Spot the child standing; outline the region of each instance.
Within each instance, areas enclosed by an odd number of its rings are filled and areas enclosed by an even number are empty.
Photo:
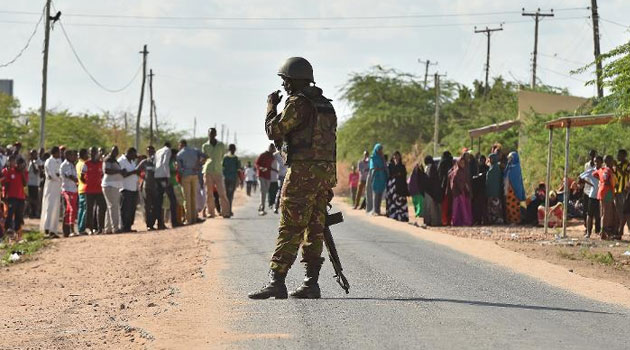
[[[360,175],[357,171],[354,165],[351,167],[351,171],[349,175],[349,185],[351,188],[352,199],[354,203],[356,200],[357,192],[360,176]]]

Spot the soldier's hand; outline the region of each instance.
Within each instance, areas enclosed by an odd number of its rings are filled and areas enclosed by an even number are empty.
[[[281,95],[280,94],[280,90],[278,90],[268,95],[267,103],[277,106],[281,101],[283,96]]]

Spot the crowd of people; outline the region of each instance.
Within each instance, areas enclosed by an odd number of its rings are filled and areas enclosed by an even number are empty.
[[[362,158],[352,168],[348,181],[351,188],[354,209],[363,209],[373,215],[381,215],[381,202],[385,199],[385,216],[400,221],[409,221],[408,196],[412,200],[415,218],[423,218],[425,226],[461,226],[506,224],[519,225],[542,225],[545,218],[545,202],[547,195],[546,183],[539,183],[533,190],[533,194],[528,196],[524,187],[520,158],[517,152],[503,152],[501,144],[495,144],[487,157],[464,148],[458,158],[446,151],[438,158],[426,156],[423,162],[414,165],[409,176],[399,151],[395,151],[389,161],[382,144],[376,144],[371,154],[365,151]],[[549,191],[548,223],[550,227],[563,226],[564,196],[568,196],[568,217],[583,219],[586,238],[590,238],[593,231],[604,239],[621,239],[626,225],[630,228],[630,167],[627,151],[620,149],[615,160],[612,155],[600,156],[593,149],[589,154],[588,161],[584,166],[584,172],[574,179],[568,178],[569,188],[565,191],[564,184],[557,189]]]
[[[33,150],[28,153],[28,161],[21,155],[21,143],[16,143],[5,150],[0,149],[0,161],[3,205],[0,205],[0,236],[21,238],[24,216],[40,219],[40,229],[49,239],[65,236],[135,232],[134,225],[138,204],[142,206],[147,231],[164,230],[168,221],[172,227],[203,222],[205,218],[229,218],[233,215],[232,205],[236,188],[244,184],[245,172],[236,153],[236,147],[233,143],[227,147],[216,139],[216,129],[210,128],[207,142],[199,149],[189,147],[186,140],[179,140],[179,149],[172,149],[170,142],[165,142],[162,148],[157,150],[149,145],[141,156],[134,147],[130,147],[121,155],[118,147],[114,146],[107,151],[103,148],[93,147],[76,150],[54,145],[48,152]]]

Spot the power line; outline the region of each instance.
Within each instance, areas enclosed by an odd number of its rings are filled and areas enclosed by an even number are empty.
[[[70,26],[85,27],[120,28],[155,29],[184,30],[213,30],[256,31],[275,31],[316,30],[336,30],[391,29],[418,28],[430,28],[455,27],[481,25],[491,25],[491,22],[470,22],[468,23],[453,23],[431,24],[386,25],[358,26],[323,26],[301,27],[260,27],[216,26],[192,26],[148,25],[118,24],[96,23],[66,23]],[[552,21],[557,21],[581,19],[590,18],[587,16],[570,17],[556,18]],[[26,21],[0,20],[0,23],[27,24],[33,23]],[[530,23],[526,20],[516,20],[512,21],[504,21],[503,24],[509,24]]]
[[[569,63],[576,64],[582,66],[584,66],[588,64],[588,63],[576,61],[568,59],[561,57],[556,54],[551,55],[542,53],[539,53],[540,56],[542,56],[555,59]]]
[[[40,15],[40,17],[38,21],[37,21],[34,29],[23,48],[10,60],[6,63],[0,64],[0,68],[3,68],[8,66],[12,64],[18,60],[27,49],[29,47],[32,40],[36,33],[37,33],[39,25],[40,25],[44,17],[45,11],[43,10]]]
[[[539,67],[539,68],[545,71],[547,71],[558,75],[584,83],[588,82],[587,81],[583,80],[567,74],[553,70],[540,66]]]
[[[627,25],[614,21],[602,18],[600,15],[599,18],[602,21],[616,25],[622,27],[626,29],[629,29],[630,27],[630,25]]]
[[[72,51],[74,56],[79,64],[83,70],[94,83],[99,87],[104,90],[111,93],[116,93],[121,92],[128,88],[135,80],[140,72],[142,65],[140,65],[135,73],[128,83],[122,87],[118,89],[111,89],[107,87],[102,84],[91,74],[82,61],[78,54],[67,33],[62,22],[59,22],[63,34]]]
[[[493,12],[473,12],[467,13],[463,12],[459,12],[439,14],[409,14],[391,15],[369,16],[339,16],[317,17],[228,17],[206,16],[157,16],[137,15],[113,14],[64,13],[64,17],[95,18],[135,19],[158,20],[188,20],[211,21],[299,21],[306,20],[310,21],[343,20],[364,20],[387,19],[424,18],[465,17],[490,16],[497,15],[520,14],[520,11],[495,11]],[[38,13],[26,11],[21,11],[1,10],[0,13],[24,15],[33,15]],[[562,11],[585,10],[590,9],[587,7],[570,7],[568,8],[555,9],[555,11]]]

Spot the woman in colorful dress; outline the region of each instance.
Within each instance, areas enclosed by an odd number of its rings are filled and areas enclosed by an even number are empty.
[[[505,172],[504,178],[504,182],[506,210],[506,215],[507,223],[512,224],[521,224],[521,202],[525,201],[526,197],[523,182],[521,165],[519,156],[517,152],[513,151],[508,156],[508,161]]]
[[[388,217],[399,221],[408,222],[409,220],[408,205],[407,197],[409,193],[406,180],[407,174],[405,166],[402,162],[402,158],[400,152],[397,151],[393,153],[392,161],[389,166],[389,177],[392,190],[388,210]]]
[[[473,222],[471,202],[471,194],[472,192],[469,165],[469,157],[472,157],[465,150],[460,158],[449,172],[448,178],[449,180],[450,193],[452,194],[452,226],[471,226]]]

